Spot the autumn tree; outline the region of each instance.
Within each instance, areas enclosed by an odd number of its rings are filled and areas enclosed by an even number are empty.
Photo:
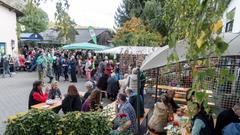
[[[119,28],[114,36],[113,41],[114,44],[117,45],[125,45],[142,46],[159,46],[162,44],[163,40],[162,35],[157,32],[152,32],[147,30],[145,25],[143,24],[141,20],[135,17],[132,18],[132,19],[128,21],[123,24],[123,27]]]

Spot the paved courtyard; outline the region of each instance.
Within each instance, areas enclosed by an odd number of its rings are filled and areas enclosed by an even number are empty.
[[[28,109],[28,97],[31,90],[33,81],[37,80],[38,78],[37,73],[35,72],[31,73],[25,72],[20,72],[16,74],[12,78],[6,77],[8,78],[2,78],[1,74],[0,77],[0,122],[1,120],[0,129],[0,135],[4,133],[5,127],[6,125],[2,122],[6,121],[8,116],[14,115],[19,112],[26,112]],[[64,78],[61,78],[59,85],[60,89],[63,94],[66,93],[68,85],[71,83],[63,81]],[[75,83],[79,91],[85,91],[84,86],[85,79],[80,79],[82,80],[78,80],[78,83]]]

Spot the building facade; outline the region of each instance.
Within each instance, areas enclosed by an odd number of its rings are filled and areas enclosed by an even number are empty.
[[[223,15],[223,27],[222,31],[223,33],[226,32],[239,33],[240,31],[240,0],[231,0],[231,1]]]
[[[0,0],[0,18],[2,18],[0,22],[0,54],[2,55],[9,54],[15,56],[18,54],[18,48],[17,31],[16,32],[17,24],[17,17],[23,15],[21,12],[9,5]]]

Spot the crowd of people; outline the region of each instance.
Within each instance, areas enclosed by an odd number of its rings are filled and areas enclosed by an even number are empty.
[[[44,50],[39,49],[33,58],[33,62],[29,66],[30,70],[36,67],[39,74],[39,81],[34,82],[32,90],[29,97],[29,110],[33,104],[34,105],[40,103],[45,102],[49,99],[62,98],[62,105],[54,110],[57,114],[62,108],[63,113],[66,113],[74,111],[79,111],[84,112],[102,110],[103,108],[101,101],[105,97],[115,102],[115,108],[116,116],[126,117],[125,123],[119,123],[119,121],[114,121],[114,125],[111,134],[126,133],[124,134],[137,133],[137,125],[136,121],[138,117],[144,116],[144,91],[145,75],[137,68],[132,68],[132,73],[121,75],[119,64],[114,63],[112,60],[104,59],[96,59],[96,55],[91,52],[72,51],[74,52],[66,51]],[[191,124],[187,125],[192,135],[236,135],[240,133],[240,104],[237,104],[231,109],[224,111],[218,115],[215,127],[214,124],[212,115],[205,110],[203,104],[196,103],[196,98],[193,91],[190,96],[188,96],[187,101],[191,101],[193,104],[193,108],[188,108],[188,110],[193,112],[193,116],[191,120]],[[155,134],[163,135],[167,134],[165,127],[170,120],[169,117],[174,117],[172,113],[177,113],[182,112],[183,109],[179,105],[175,103],[174,98],[175,93],[173,90],[169,90],[160,96],[160,102],[155,102],[153,113],[148,123],[148,131]],[[72,82],[77,82],[78,77],[86,78],[85,89],[86,87],[86,93],[81,97],[76,86],[72,84],[68,87],[67,93],[63,96],[58,87],[58,80],[59,82],[62,75],[67,82],[68,78],[68,74],[70,74]],[[45,73],[49,78],[51,85],[51,89],[47,88],[43,93],[42,87],[43,89]],[[140,82],[140,95],[137,94],[138,82]],[[137,114],[138,103],[140,106],[139,110]],[[138,72],[140,72],[140,78],[138,78]]]
[[[122,127],[121,124],[116,122],[112,133],[117,132],[136,133],[137,101],[139,101],[140,109],[139,117],[142,117],[144,113],[144,97],[143,92],[145,80],[144,73],[140,71],[138,67],[132,68],[130,73],[122,75],[120,69],[120,65],[112,60],[110,60],[106,57],[99,57],[91,51],[61,51],[53,49],[36,49],[29,51],[25,50],[24,55],[25,63],[29,63],[29,65],[25,65],[29,71],[37,70],[39,78],[39,80],[34,82],[32,90],[29,96],[29,109],[34,105],[41,103],[46,102],[50,99],[55,100],[53,99],[59,98],[63,100],[61,106],[53,109],[57,114],[61,110],[65,113],[76,111],[84,112],[102,110],[103,108],[101,102],[102,98],[107,98],[112,101],[116,101],[116,114],[123,113],[127,115],[126,127]],[[81,97],[75,84],[70,84],[68,88],[67,92],[64,96],[59,89],[58,84],[61,80],[62,75],[65,81],[71,80],[71,82],[76,83],[78,78],[85,78],[86,82],[85,85],[86,93]],[[140,73],[141,91],[139,96],[139,100],[137,99],[138,79],[138,72]],[[45,91],[43,90],[43,86],[47,86],[44,81],[47,76],[51,84],[51,88],[46,87]]]

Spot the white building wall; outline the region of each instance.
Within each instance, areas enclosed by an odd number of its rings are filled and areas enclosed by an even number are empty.
[[[18,43],[17,39],[16,24],[16,13],[12,11],[11,11],[7,8],[6,8],[1,5],[0,6],[0,19],[1,17],[0,24],[0,42],[5,42],[6,44],[6,54],[10,54],[14,56],[16,56],[18,53]],[[14,40],[15,42],[15,48],[12,52],[11,40]]]
[[[229,5],[225,12],[224,11],[223,20],[223,28],[222,32],[225,32],[226,25],[227,21],[226,14],[235,8],[235,13],[233,25],[232,33],[239,33],[240,31],[240,0],[232,0]]]

